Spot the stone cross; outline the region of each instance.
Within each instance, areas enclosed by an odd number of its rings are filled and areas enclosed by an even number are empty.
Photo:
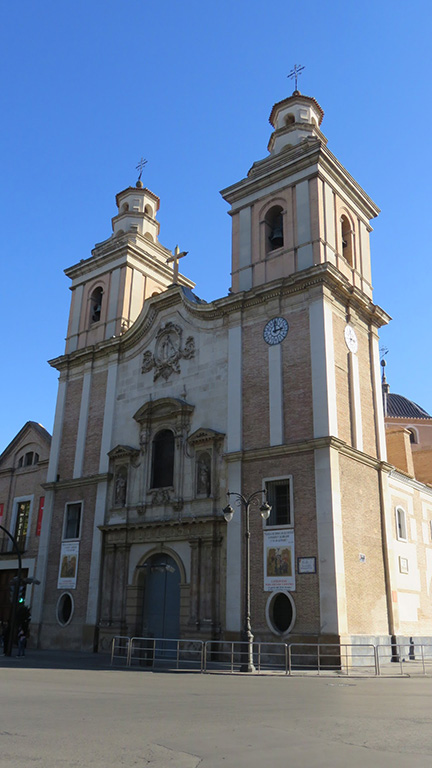
[[[166,264],[173,262],[173,284],[178,284],[178,273],[179,275],[178,263],[179,259],[187,255],[189,253],[186,251],[180,252],[178,244],[176,246],[173,255],[166,260]]]

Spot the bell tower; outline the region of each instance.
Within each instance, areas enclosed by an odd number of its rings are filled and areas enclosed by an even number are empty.
[[[369,244],[370,220],[379,214],[379,209],[327,148],[327,140],[320,128],[325,113],[314,98],[302,95],[297,89],[291,96],[275,104],[271,110],[269,121],[273,129],[268,145],[269,155],[253,164],[245,179],[223,190],[221,194],[231,206],[232,226],[232,292],[243,291],[302,271],[326,262],[334,265],[354,287],[359,289],[371,299],[372,293]]]
[[[380,530],[384,501],[383,466],[386,454],[379,367],[378,329],[390,319],[373,301],[369,245],[370,223],[380,210],[329,149],[321,129],[324,113],[316,100],[295,90],[290,97],[276,103],[270,111],[271,134],[266,157],[254,163],[244,179],[221,191],[232,216],[232,293],[242,311],[236,327],[230,326],[233,383],[236,371],[240,405],[234,407],[229,429],[237,428],[232,443],[228,480],[229,488],[241,488],[245,497],[259,487],[266,487],[274,511],[269,531],[259,521],[251,535],[252,563],[262,559],[262,544],[276,536],[292,544],[293,560],[313,557],[309,582],[294,565],[285,587],[291,594],[279,597],[285,608],[285,628],[292,626],[294,605],[298,636],[322,638],[331,643],[368,634],[392,634],[384,599],[370,623],[355,602],[360,591],[372,601],[372,583],[381,596],[387,593],[380,538],[368,539],[371,530]],[[263,581],[261,611],[273,633],[271,585]],[[259,626],[260,616],[257,597],[252,608],[252,625]],[[228,539],[228,555],[233,563],[240,552]],[[305,606],[313,593],[316,607],[306,616]],[[285,494],[282,503],[276,494]]]
[[[141,311],[146,299],[165,290],[176,281],[180,284],[192,288],[195,284],[180,274],[173,280],[173,269],[169,262],[174,255],[158,241],[160,225],[156,218],[160,202],[158,197],[138,181],[135,187],[128,187],[116,195],[117,213],[112,219],[112,235],[106,240],[96,245],[90,257],[65,270],[66,275],[71,278],[72,299],[66,345],[66,353],[121,335],[133,324]]]

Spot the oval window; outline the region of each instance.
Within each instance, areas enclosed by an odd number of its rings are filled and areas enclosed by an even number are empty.
[[[74,607],[73,600],[72,596],[68,593],[64,593],[59,599],[57,605],[57,619],[60,625],[65,626],[69,623],[72,617]]]
[[[286,635],[292,628],[295,621],[295,605],[293,599],[289,593],[283,592],[275,592],[268,599],[266,611],[268,624],[274,633],[280,635]]]

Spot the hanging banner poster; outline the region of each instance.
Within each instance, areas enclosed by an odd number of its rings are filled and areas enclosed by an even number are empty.
[[[281,589],[295,590],[295,568],[294,545],[294,530],[278,530],[264,531],[264,591],[273,591]]]
[[[58,580],[58,589],[76,589],[77,572],[79,551],[79,542],[66,542],[62,544],[61,551],[59,575]]]

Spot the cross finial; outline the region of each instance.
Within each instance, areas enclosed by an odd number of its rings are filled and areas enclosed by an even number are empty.
[[[187,255],[188,252],[185,251],[181,252],[178,245],[176,245],[173,255],[166,260],[166,263],[170,263],[173,262],[173,285],[178,284],[179,265],[178,264],[179,259]]]
[[[144,168],[148,161],[142,157],[141,158],[136,168],[139,172],[138,181],[141,181],[142,172]]]
[[[301,74],[305,67],[304,66],[295,64],[293,69],[287,76],[288,78],[295,79],[295,91],[297,91],[297,86],[298,76]]]

